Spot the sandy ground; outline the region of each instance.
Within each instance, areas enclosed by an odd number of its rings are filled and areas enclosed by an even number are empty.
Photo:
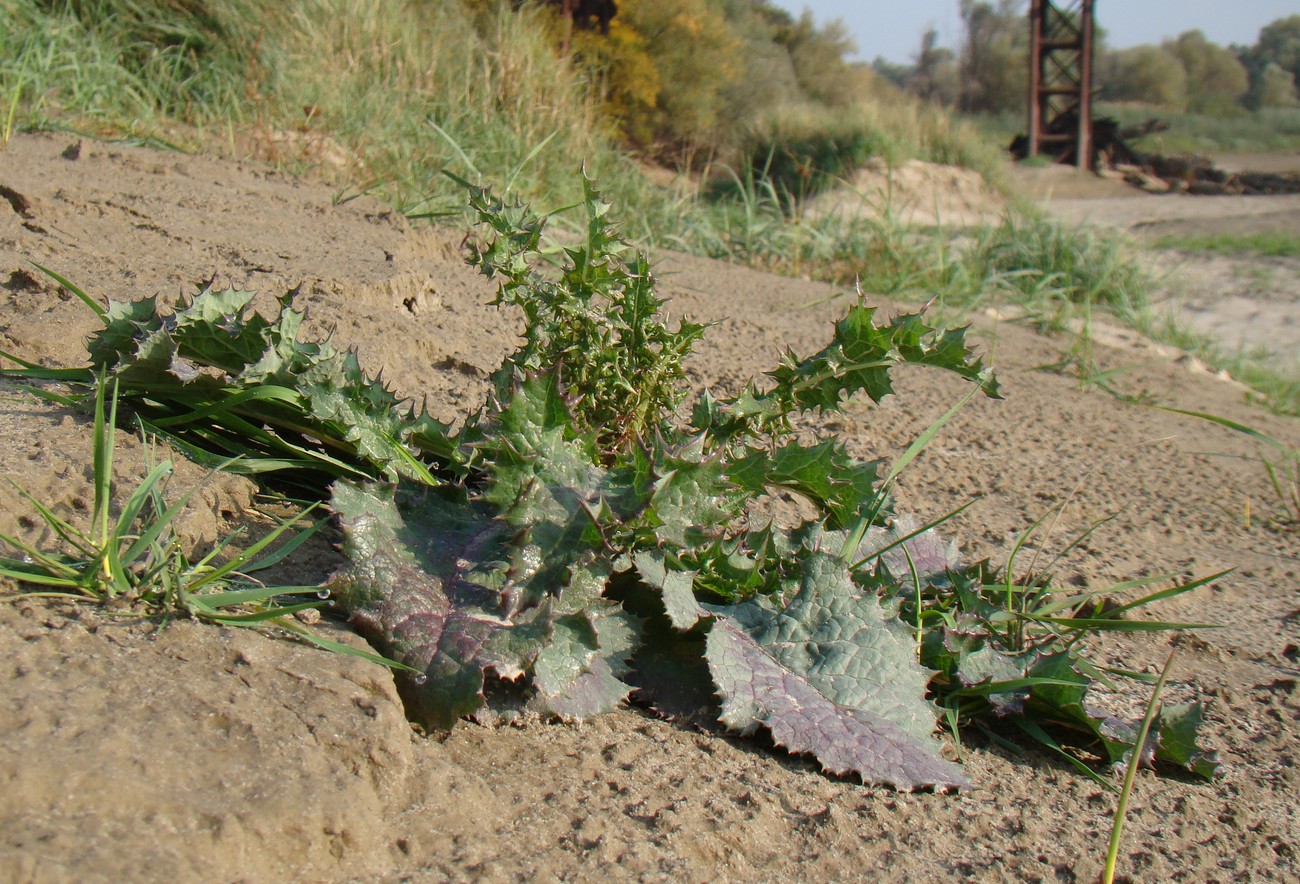
[[[1154,305],[1184,324],[1217,342],[1225,350],[1268,351],[1270,359],[1287,370],[1300,371],[1300,258],[1224,254],[1161,248],[1146,256],[1159,283]],[[1019,169],[1014,172],[1018,184],[1053,215],[1071,224],[1090,224],[1123,230],[1144,245],[1165,238],[1300,232],[1300,195],[1256,196],[1193,196],[1185,194],[1148,194],[1119,182],[1059,166],[1045,169]],[[1216,156],[1215,164],[1228,171],[1246,170],[1284,172],[1300,170],[1300,154],[1256,155]]]
[[[253,632],[109,617],[94,608],[7,596],[0,605],[0,878],[17,881],[338,880],[926,880],[1093,881],[1101,865],[1115,797],[1049,754],[1012,751],[971,732],[962,752],[973,789],[959,795],[902,795],[820,775],[812,764],[712,730],[683,729],[634,707],[586,724],[493,729],[464,724],[442,743],[418,736],[406,722],[386,669]],[[929,520],[978,497],[953,528],[966,558],[1005,557],[1013,538],[1058,503],[1065,513],[1039,545],[1050,554],[1098,519],[1114,516],[1057,567],[1061,581],[1088,587],[1160,573],[1203,574],[1234,566],[1232,576],[1161,606],[1163,618],[1223,624],[1183,641],[1168,696],[1208,702],[1207,737],[1226,762],[1216,783],[1143,775],[1131,805],[1120,871],[1143,881],[1292,881],[1300,877],[1300,772],[1300,534],[1264,522],[1274,500],[1254,444],[1217,426],[1126,403],[1034,367],[1058,361],[1071,342],[988,322],[977,328],[1003,379],[1006,401],[972,403],[903,476],[899,507]],[[492,292],[459,258],[460,231],[418,230],[368,198],[333,204],[333,191],[249,165],[45,135],[16,137],[0,157],[0,347],[47,364],[77,364],[94,317],[29,265],[48,265],[98,296],[125,299],[192,292],[207,279],[272,295],[298,285],[313,327],[359,348],[361,360],[448,420],[470,411],[484,394],[486,374],[513,345],[518,320],[485,305]],[[730,390],[772,365],[784,346],[808,353],[822,344],[842,303],[831,288],[681,256],[657,256],[671,311],[718,322],[691,366],[696,383]],[[89,496],[87,419],[6,385],[0,392],[0,471],[70,518],[84,518]],[[1225,415],[1297,446],[1300,427],[1250,407],[1238,387],[1184,367],[1140,343],[1098,353],[1104,366],[1131,366],[1116,383],[1173,405]],[[952,379],[913,370],[883,406],[855,405],[832,425],[861,456],[895,457],[963,391]],[[210,536],[246,505],[249,488],[234,480],[208,490],[191,523],[194,538]],[[1152,670],[1166,659],[1170,638],[1102,642],[1097,653],[1116,664]],[[0,497],[0,532],[34,533],[6,482]],[[296,581],[318,580],[338,563],[327,549],[296,561]],[[124,474],[140,463],[139,449],[122,433]],[[1134,711],[1146,696],[1129,690],[1110,701]]]

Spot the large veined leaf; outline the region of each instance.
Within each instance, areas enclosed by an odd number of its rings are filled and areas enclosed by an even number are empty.
[[[442,731],[484,704],[484,672],[490,669],[507,679],[532,675],[530,709],[578,719],[614,709],[631,690],[621,679],[640,633],[634,620],[603,595],[612,567],[601,520],[613,517],[600,498],[606,471],[591,462],[595,450],[566,434],[565,410],[553,374],[537,376],[518,385],[493,420],[494,434],[478,444],[489,486],[480,498],[462,491],[407,493],[392,499],[385,491],[337,483],[334,495],[353,565],[339,582],[339,598],[361,625],[401,661],[423,671],[407,688],[420,718]]]
[[[813,754],[827,771],[838,774],[857,773],[865,782],[888,785],[905,790],[932,787],[943,789],[964,787],[968,784],[957,767],[888,720],[837,702],[812,685],[807,677],[786,667],[735,623],[723,616],[713,625],[706,642],[709,669],[723,699],[722,722],[743,733],[750,733],[760,724],[769,728],[776,743],[794,752]]]
[[[932,786],[947,788],[965,784],[956,766],[940,758],[932,736],[936,714],[924,697],[930,673],[919,665],[905,629],[895,619],[886,617],[875,597],[854,585],[844,561],[815,549],[805,554],[798,593],[783,608],[763,599],[711,610],[720,618],[709,633],[708,662],[724,704],[723,721],[729,726],[748,733],[760,724],[769,728],[777,742],[794,751],[814,754],[829,771],[858,773],[864,780],[910,789]]]
[[[461,501],[448,500],[436,491],[405,499],[400,513],[392,491],[381,487],[363,488],[340,480],[333,489],[332,507],[343,525],[348,567],[329,584],[332,594],[362,632],[388,655],[417,671],[398,675],[410,716],[435,732],[448,732],[458,719],[476,711],[483,703],[484,671],[491,668],[504,678],[517,678],[530,666],[549,630],[535,621],[546,613],[533,608],[529,619],[512,621],[503,615],[499,585],[504,582],[500,560],[501,525],[479,517]],[[425,527],[413,531],[408,521]]]

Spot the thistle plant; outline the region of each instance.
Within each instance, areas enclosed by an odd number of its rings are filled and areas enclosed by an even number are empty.
[[[952,721],[1023,717],[1028,729],[1093,718],[1082,694],[1100,673],[1077,650],[1095,628],[1125,628],[1121,611],[1023,586],[983,565],[963,569],[933,532],[895,516],[888,484],[932,434],[925,435],[892,470],[853,457],[839,438],[806,439],[804,412],[835,412],[856,394],[878,402],[892,391],[891,370],[906,364],[951,372],[996,399],[998,382],[966,343],[966,330],[933,328],[921,312],[882,319],[860,299],[833,328],[830,343],[809,356],[786,353],[766,378],[729,397],[705,393],[688,403],[683,363],[707,328],[663,320],[648,257],[621,239],[603,199],[586,181],[584,237],[557,249],[544,248],[545,218],[474,186],[468,203],[489,236],[471,248],[471,263],[499,285],[497,303],[520,309],[526,322],[522,343],[494,374],[491,395],[455,432],[401,402],[364,372],[355,355],[297,337],[302,317],[286,295],[273,318],[249,312],[250,293],[205,291],[163,317],[153,301],[109,306],[90,346],[91,368],[113,377],[142,422],[203,461],[240,456],[235,468],[327,498],[342,530],[347,565],[322,588],[378,648],[406,667],[396,675],[411,717],[432,733],[445,733],[466,715],[494,721],[525,713],[579,719],[614,709],[632,695],[665,709],[684,694],[742,734],[765,727],[780,746],[814,756],[826,770],[904,789],[962,787],[960,768],[943,757],[935,733],[941,703]],[[765,523],[750,516],[776,491],[802,496],[814,515],[792,525]],[[1194,727],[1187,758],[1168,752],[1163,758],[1209,776],[1214,764],[1194,747]],[[1107,724],[1078,729],[1090,740],[1117,732]],[[1187,583],[1151,594],[1143,602],[1193,588]]]

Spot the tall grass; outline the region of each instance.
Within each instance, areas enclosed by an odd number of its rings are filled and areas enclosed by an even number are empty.
[[[0,31],[0,98],[15,100],[21,125],[69,125],[101,131],[164,137],[182,144],[221,143],[232,128],[251,132],[267,158],[287,163],[311,161],[283,147],[285,134],[305,130],[334,139],[355,164],[337,174],[353,186],[365,186],[400,209],[434,214],[447,210],[459,193],[439,175],[444,167],[471,179],[513,182],[519,193],[546,208],[573,203],[581,196],[576,169],[582,164],[601,180],[603,192],[623,206],[638,238],[679,230],[684,207],[680,194],[649,186],[632,158],[611,141],[594,95],[577,70],[557,55],[536,15],[508,4],[454,0],[305,0],[260,5],[242,0],[89,0],[59,3],[0,0],[0,12],[10,26]],[[967,127],[900,94],[886,95],[840,111],[806,107],[774,109],[764,130],[747,136],[753,156],[772,154],[781,163],[788,155],[765,147],[798,141],[799,155],[851,140],[847,161],[826,170],[827,183],[873,154],[895,161],[911,157],[967,165],[995,178],[998,158]]]
[[[644,205],[649,189],[631,163],[603,136],[595,105],[572,70],[558,59],[531,15],[513,13],[506,6],[475,23],[456,0],[436,0],[416,5],[395,0],[298,0],[280,37],[288,60],[283,76],[296,101],[317,108],[333,135],[358,155],[371,175],[381,180],[380,196],[405,210],[437,210],[442,196],[460,192],[439,175],[444,167],[471,179],[500,182],[512,179],[519,191],[549,206],[574,202],[582,196],[576,169],[580,157],[615,199]]]
[[[911,158],[974,169],[996,188],[1005,189],[1003,155],[969,125],[930,105],[882,87],[883,93],[849,107],[831,108],[808,105],[779,106],[764,116],[746,143],[745,166],[748,176],[771,183],[787,206],[822,192],[847,179],[870,159],[881,159],[891,167]]]
[[[578,167],[585,163],[611,196],[656,218],[673,205],[670,199],[658,199],[632,162],[605,137],[594,103],[572,69],[557,57],[530,12],[514,13],[507,4],[475,18],[460,0],[306,0],[270,5],[231,0],[177,3],[166,0],[114,0],[49,4],[26,0],[0,0],[0,97],[17,96],[18,118],[26,126],[62,125],[110,133],[157,136],[193,146],[219,146],[233,127],[267,158],[305,165],[309,160],[283,148],[285,134],[306,130],[333,139],[355,163],[341,173],[349,184],[365,186],[400,209],[440,210],[460,191],[439,174],[446,167],[464,176],[500,182],[511,178],[519,191],[546,206],[569,204],[582,196]]]
[[[210,4],[139,0],[92,0],[40,3],[29,0],[0,0],[0,16],[6,24],[0,31],[0,96],[22,95],[20,103],[30,125],[68,118],[105,122],[135,130],[157,127],[168,121],[247,120],[251,97],[275,79],[276,61],[262,37],[264,26],[259,20],[259,4],[238,0]]]

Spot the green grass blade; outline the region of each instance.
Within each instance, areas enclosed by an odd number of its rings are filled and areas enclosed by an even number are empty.
[[[7,479],[19,494],[30,503],[44,522],[58,537],[84,555],[92,557],[95,553],[94,544],[86,535],[56,514],[45,505],[16,483]]]
[[[189,596],[185,605],[194,615],[229,625],[242,625],[262,623],[310,609],[318,609],[322,603],[315,601],[270,607],[264,610],[247,613],[230,613],[222,610],[233,605],[213,605],[208,603],[209,595]]]
[[[211,583],[222,580],[231,574],[239,571],[250,562],[255,562],[259,553],[273,543],[294,525],[301,516],[293,520],[283,523],[230,560],[194,581],[188,588],[192,591]],[[277,551],[273,556],[272,563],[287,553],[287,551]],[[269,563],[256,563],[254,571],[268,566]],[[293,538],[301,543],[305,538]],[[317,530],[314,525],[309,531]]]
[[[0,349],[0,356],[19,365],[20,369],[0,369],[0,376],[21,377],[48,380],[76,381],[90,383],[92,376],[88,369],[70,368],[56,369],[48,368],[26,360],[4,349]]]
[[[396,670],[408,671],[419,674],[418,669],[375,653],[364,651],[342,643],[323,638],[310,630],[292,621],[281,620],[271,621],[275,625],[324,650],[356,657]]]
[[[1096,783],[1109,791],[1116,791],[1116,786],[1103,777],[1078,758],[1068,752],[1038,724],[1032,720],[1018,715],[1014,720],[1015,724],[1030,737],[1069,763],[1070,765]]]
[[[100,549],[105,549],[110,538],[111,485],[114,446],[113,441],[113,429],[116,425],[118,390],[116,379],[113,384],[112,409],[105,417],[107,378],[102,373],[96,383],[93,428],[93,462],[94,503],[92,521],[97,535],[95,539]]]
[[[212,591],[201,593],[186,591],[191,601],[201,601],[204,606],[216,609],[245,605],[258,605],[265,604],[280,596],[287,595],[298,595],[320,592],[320,586],[252,586],[247,588]]]
[[[164,429],[195,423],[212,423],[211,418],[225,415],[236,411],[247,403],[257,401],[283,402],[293,408],[301,407],[302,395],[294,389],[276,385],[260,385],[232,393],[222,392],[219,399],[185,413],[163,418],[155,418],[150,421],[154,426]]]
[[[513,187],[519,175],[528,163],[532,161],[561,131],[557,128],[548,135],[528,152],[511,171],[506,178],[501,190],[503,194],[508,193]]]
[[[56,272],[35,262],[31,262],[33,266],[46,275],[54,280],[88,306],[101,318],[105,317],[107,313],[106,309],[77,286]]]
[[[481,180],[483,178],[483,174],[462,148],[458,141],[454,138],[434,121],[430,118],[427,122],[446,142],[461,159],[469,170]],[[459,181],[462,179],[452,179]]]
[[[142,534],[138,536],[122,555],[122,560],[130,565],[145,549],[153,545],[164,532],[173,532],[174,523],[176,518],[188,503],[194,492],[193,490],[188,491],[163,511],[152,516]],[[132,498],[132,502],[146,489],[143,485]],[[143,497],[152,496],[153,491],[151,487]],[[124,528],[127,523],[122,523]]]
[[[304,543],[327,525],[327,520],[317,520],[309,526],[296,534],[270,554],[262,558],[244,565],[241,569],[244,573],[252,573],[273,566],[300,547]],[[314,504],[305,511],[283,525],[284,531],[310,514],[319,504]]]
[[[974,387],[951,408],[922,432],[912,443],[891,469],[881,484],[877,511],[886,491],[897,477],[929,444],[946,423],[960,411],[979,391],[979,387]],[[869,526],[874,519],[875,512],[859,519],[849,533],[841,549],[841,558],[847,561],[858,548]]]
[[[67,572],[62,577],[43,563],[34,562],[29,563],[0,556],[0,576],[22,583],[50,586],[59,586],[71,588],[80,588],[83,583],[80,573],[74,569],[63,567]],[[77,598],[84,598],[79,593]]]
[[[1015,617],[1024,621],[1053,625],[1073,630],[1086,631],[1137,632],[1221,628],[1221,624],[1126,620],[1107,617],[1073,618],[1042,617],[1027,613],[1013,612]]]
[[[1165,684],[1176,653],[1174,648],[1169,656],[1154,687],[1135,741],[1119,796],[1110,838],[1105,866],[1101,878],[1102,884],[1113,884],[1127,808],[1141,760],[1142,751],[1146,744],[1150,729],[1160,710],[1159,698]]]
[[[1151,603],[1179,595],[1214,582],[1232,573],[1236,569],[1230,568],[1217,573],[1159,591],[1112,609],[1108,612],[1108,616],[1116,616]],[[1169,576],[1157,579],[1173,579]]]
[[[973,387],[959,401],[921,433],[912,443],[891,469],[883,483],[887,486],[924,450],[943,427],[980,392],[980,387]]]
[[[850,570],[857,570],[868,562],[875,560],[897,547],[923,534],[928,531],[941,525],[964,512],[978,501],[972,500],[941,517],[895,540],[878,550],[852,564]]]
[[[1192,417],[1211,422],[1251,437],[1285,454],[1292,456],[1296,455],[1296,450],[1258,430],[1227,418],[1207,413],[1156,405],[1158,409],[1167,412]]]

